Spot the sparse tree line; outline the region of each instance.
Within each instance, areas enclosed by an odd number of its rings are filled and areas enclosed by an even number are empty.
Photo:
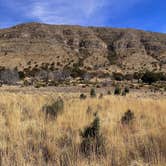
[[[151,84],[158,81],[166,81],[166,73],[160,72],[147,71],[149,70],[145,71],[136,72],[132,74],[125,74],[125,75],[121,73],[113,73],[113,78],[118,81],[129,80],[127,81],[132,80],[138,80],[138,82],[142,82],[141,81],[145,83]]]
[[[22,71],[18,70],[17,67],[13,69],[9,69],[4,67],[0,67],[0,82],[1,84],[5,84],[14,85],[21,81],[22,81],[24,85],[33,85],[37,83],[35,82],[40,82],[42,81],[46,86],[48,85],[53,86],[63,82],[66,81],[72,80],[76,78],[81,78],[79,79],[83,81],[81,82],[87,82],[91,79],[95,77],[104,78],[111,78],[112,80],[121,81],[130,81],[137,80],[139,84],[141,82],[151,84],[160,81],[166,81],[166,73],[161,72],[145,71],[136,72],[131,74],[124,74],[119,72],[115,72],[111,74],[107,73],[97,72],[98,73],[93,72],[93,73],[88,72],[84,69],[80,68],[78,64],[73,64],[73,66],[71,67],[64,67],[64,69],[63,70],[57,69],[54,67],[54,63],[50,64],[46,63],[44,63],[40,66],[37,65],[33,67],[34,68],[30,67],[24,68]]]

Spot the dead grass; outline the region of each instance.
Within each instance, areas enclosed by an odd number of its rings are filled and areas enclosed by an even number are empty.
[[[156,100],[148,98],[138,98],[134,95],[130,95],[125,97],[117,96],[105,96],[101,99],[95,98],[88,98],[84,100],[79,100],[79,94],[57,94],[43,94],[45,95],[34,94],[10,93],[4,92],[0,94],[0,159],[1,165],[38,165],[81,166],[91,165],[92,166],[100,165],[105,166],[125,166],[129,165],[134,166],[142,166],[146,165],[159,166],[164,166],[166,161],[166,99],[160,99]],[[101,132],[106,140],[106,155],[97,158],[93,153],[91,156],[86,158],[79,151],[81,141],[80,132],[94,120],[94,113],[97,113],[101,122]],[[64,112],[58,116],[56,120],[50,120],[46,119],[42,110],[43,105],[50,103],[60,95],[64,100]],[[128,109],[133,110],[135,117],[134,123],[131,125],[121,125],[121,118]],[[89,106],[91,111],[86,112]]]

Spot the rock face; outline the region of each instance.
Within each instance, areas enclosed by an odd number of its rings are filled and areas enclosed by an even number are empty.
[[[43,63],[54,63],[56,69],[60,69],[71,66],[74,64],[79,64],[83,69],[90,70],[104,70],[106,69],[111,72],[119,70],[126,72],[130,72],[148,69],[150,70],[154,69],[166,72],[166,34],[162,34],[130,29],[121,29],[107,28],[89,27],[73,26],[51,25],[36,23],[29,23],[15,26],[11,28],[0,30],[0,66],[3,66],[12,68],[16,67],[21,69],[27,67],[33,67],[36,65],[40,65]]]

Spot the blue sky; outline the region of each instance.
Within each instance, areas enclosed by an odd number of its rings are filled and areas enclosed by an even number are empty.
[[[146,30],[159,32],[166,33],[166,0],[0,0],[0,28],[9,27],[20,23],[29,22],[41,22],[51,24],[70,24],[88,26],[107,26],[112,27],[131,28],[142,29]]]

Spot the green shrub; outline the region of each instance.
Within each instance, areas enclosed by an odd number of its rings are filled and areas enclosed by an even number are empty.
[[[45,112],[46,117],[56,118],[58,114],[62,113],[64,109],[64,102],[60,97],[50,105],[45,105],[42,110],[43,110],[44,114]]]
[[[130,81],[134,79],[134,78],[133,74],[126,74],[124,77],[124,79]]]
[[[92,88],[90,92],[90,96],[93,98],[94,97],[96,97],[96,92],[94,88]]]
[[[105,141],[104,137],[100,133],[100,119],[97,117],[96,117],[90,126],[86,127],[83,132],[81,132],[82,141],[80,147],[81,152],[86,156],[90,156],[90,155],[94,154],[98,156],[99,155],[105,155]]]
[[[75,63],[74,62],[73,67],[69,68],[69,69],[71,73],[71,75],[73,78],[80,77],[82,78],[86,72],[85,70],[81,69],[80,68],[79,64]]]
[[[101,88],[101,86],[100,85],[96,85],[96,88]]]
[[[124,77],[122,73],[113,73],[113,78],[118,81],[120,81],[124,80]]]
[[[120,95],[121,93],[121,88],[118,86],[116,86],[114,92],[115,95]]]
[[[100,121],[99,117],[96,117],[90,126],[86,127],[82,133],[81,134],[82,137],[85,138],[92,137],[93,138],[97,138],[95,137],[99,136],[100,126]]]
[[[142,78],[143,74],[143,72],[139,71],[140,72],[135,72],[133,76],[134,78],[134,79],[138,80],[138,84],[139,83],[141,78]]]
[[[111,95],[111,91],[109,89],[107,93],[109,95]]]
[[[80,93],[80,99],[86,99],[88,97],[86,95],[82,93],[81,95]]]
[[[154,73],[147,71],[147,72],[143,74],[142,78],[141,78],[143,82],[150,84],[152,84],[152,83],[157,81],[157,75],[154,74]]]
[[[135,118],[134,114],[131,110],[127,110],[129,111],[125,112],[121,119],[121,123],[123,124],[127,124],[127,125],[131,123]]]
[[[163,73],[157,72],[159,73],[156,72],[146,71],[143,75],[141,79],[142,79],[142,81],[146,83],[151,84],[158,81],[166,81],[166,75]]]
[[[125,89],[122,93],[122,96],[126,96],[126,94]]]
[[[126,86],[124,90],[125,93],[129,93],[130,92],[129,87]]]
[[[19,75],[19,77],[22,81],[25,77],[25,75],[23,71],[19,71],[18,73]]]

